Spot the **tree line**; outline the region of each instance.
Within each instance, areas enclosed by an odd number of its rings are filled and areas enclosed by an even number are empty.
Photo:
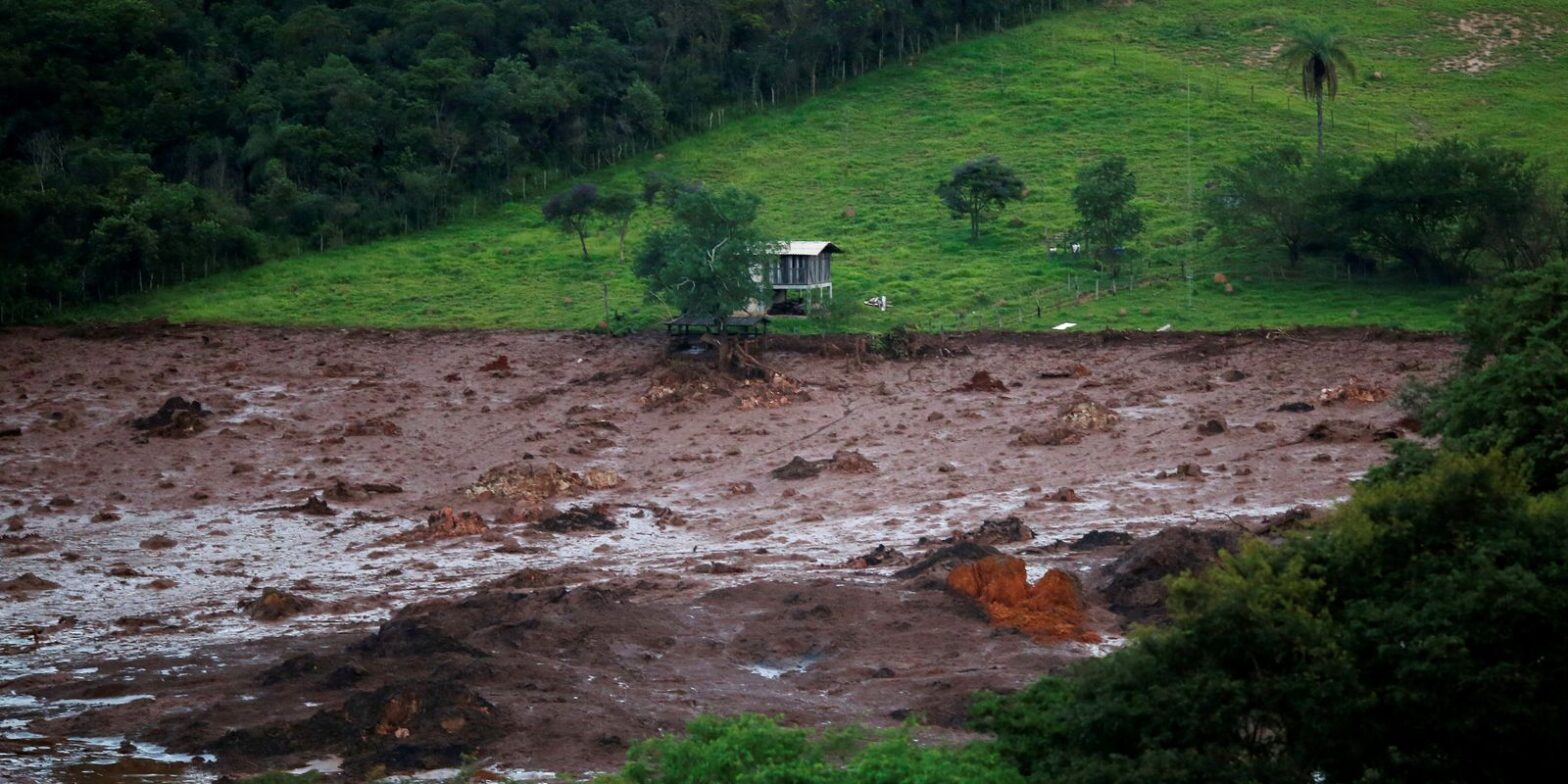
[[[0,6],[0,256],[0,305],[9,321],[68,304],[171,283],[305,247],[318,248],[431,226],[474,203],[527,196],[556,177],[569,177],[712,124],[715,114],[793,100],[965,33],[999,28],[1047,13],[1058,0],[612,0],[594,3],[527,0],[13,0]]]

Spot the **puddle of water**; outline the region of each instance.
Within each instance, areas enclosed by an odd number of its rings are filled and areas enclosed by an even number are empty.
[[[760,662],[741,666],[746,670],[767,679],[776,680],[788,675],[804,673],[817,661],[821,659],[821,654],[815,653],[811,653],[798,657],[789,657],[764,660]]]
[[[4,758],[4,771],[0,775],[0,780],[22,784],[207,784],[216,778],[213,774],[194,766],[192,757],[170,753],[158,746],[140,742],[127,743],[124,738],[114,737],[50,738],[27,732],[7,731],[0,734],[0,758]]]

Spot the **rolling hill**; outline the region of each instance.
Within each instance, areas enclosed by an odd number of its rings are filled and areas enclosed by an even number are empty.
[[[636,190],[646,169],[744,187],[764,197],[762,225],[782,239],[832,239],[848,251],[835,265],[838,302],[825,318],[780,322],[785,331],[871,330],[902,322],[928,329],[1044,329],[1065,320],[1084,328],[1207,329],[1260,326],[1374,324],[1446,329],[1465,290],[1390,278],[1347,279],[1325,260],[1288,272],[1279,256],[1227,248],[1199,235],[1196,208],[1210,170],[1256,146],[1312,142],[1313,111],[1274,55],[1289,24],[1302,19],[1339,26],[1355,43],[1360,72],[1332,105],[1329,147],[1373,153],[1449,136],[1484,138],[1543,157],[1560,176],[1568,149],[1568,92],[1561,87],[1568,41],[1568,9],[1551,0],[1500,0],[1481,9],[1460,0],[1370,3],[1339,0],[1298,7],[1236,0],[1169,0],[1083,8],[1019,28],[945,45],[914,61],[894,64],[799,104],[738,117],[701,134],[586,177],[604,186]],[[93,318],[385,327],[591,328],[605,318],[606,295],[616,328],[645,328],[667,314],[647,302],[607,229],[590,239],[593,262],[581,260],[575,239],[543,224],[537,202],[525,200],[428,232],[289,258],[76,314]],[[1124,153],[1139,178],[1141,201],[1150,214],[1137,274],[1153,283],[1111,296],[1073,299],[1075,293],[1111,288],[1084,260],[1046,256],[1047,239],[1074,221],[1068,197],[1075,170],[1104,153]],[[1023,176],[1032,193],[969,243],[965,223],[949,219],[932,192],[952,166],[979,154],[997,154]],[[631,247],[655,217],[646,210],[632,223]],[[858,304],[874,294],[890,298],[886,313]]]

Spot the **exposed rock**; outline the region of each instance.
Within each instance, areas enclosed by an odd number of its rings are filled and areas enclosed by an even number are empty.
[[[1080,430],[1093,431],[1103,431],[1113,429],[1119,422],[1119,415],[1104,405],[1091,401],[1080,401],[1066,405],[1061,409],[1058,419],[1062,425]]]
[[[141,549],[152,550],[159,550],[172,548],[177,544],[176,540],[161,534],[156,534],[141,541],[139,545]]]
[[[134,419],[132,423],[133,427],[151,436],[171,438],[182,438],[192,436],[206,429],[205,419],[210,415],[199,402],[175,396],[167,399],[157,412],[148,416]]]
[[[611,507],[601,504],[590,506],[576,506],[547,516],[533,524],[535,529],[555,533],[561,533],[575,531],[597,531],[614,530],[619,526],[611,516]]]
[[[262,596],[252,599],[239,601],[239,606],[252,620],[263,621],[273,621],[282,620],[308,611],[317,605],[317,601],[280,589],[268,587],[263,589]]]
[[[1076,551],[1085,551],[1109,547],[1124,546],[1131,544],[1134,539],[1130,534],[1123,531],[1109,531],[1096,529],[1085,534],[1070,544],[1069,549]]]
[[[973,373],[969,381],[957,387],[952,391],[975,392],[986,392],[999,393],[1008,391],[1008,386],[1005,382],[995,378],[987,370],[980,370]]]
[[[992,624],[1022,631],[1040,641],[1064,641],[1099,642],[1099,636],[1085,628],[1085,613],[1079,585],[1071,575],[1056,569],[1050,570],[1031,586],[1027,579],[1026,566],[1020,558],[997,555],[955,566],[947,577],[947,585],[952,590],[977,601],[983,606]]]

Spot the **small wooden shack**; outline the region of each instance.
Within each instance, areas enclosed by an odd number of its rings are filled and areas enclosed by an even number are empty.
[[[831,241],[790,241],[781,243],[777,262],[771,274],[771,286],[773,294],[771,312],[779,310],[778,306],[787,304],[798,291],[806,299],[820,296],[824,290],[830,300],[833,295],[832,268],[832,256],[843,251]]]

